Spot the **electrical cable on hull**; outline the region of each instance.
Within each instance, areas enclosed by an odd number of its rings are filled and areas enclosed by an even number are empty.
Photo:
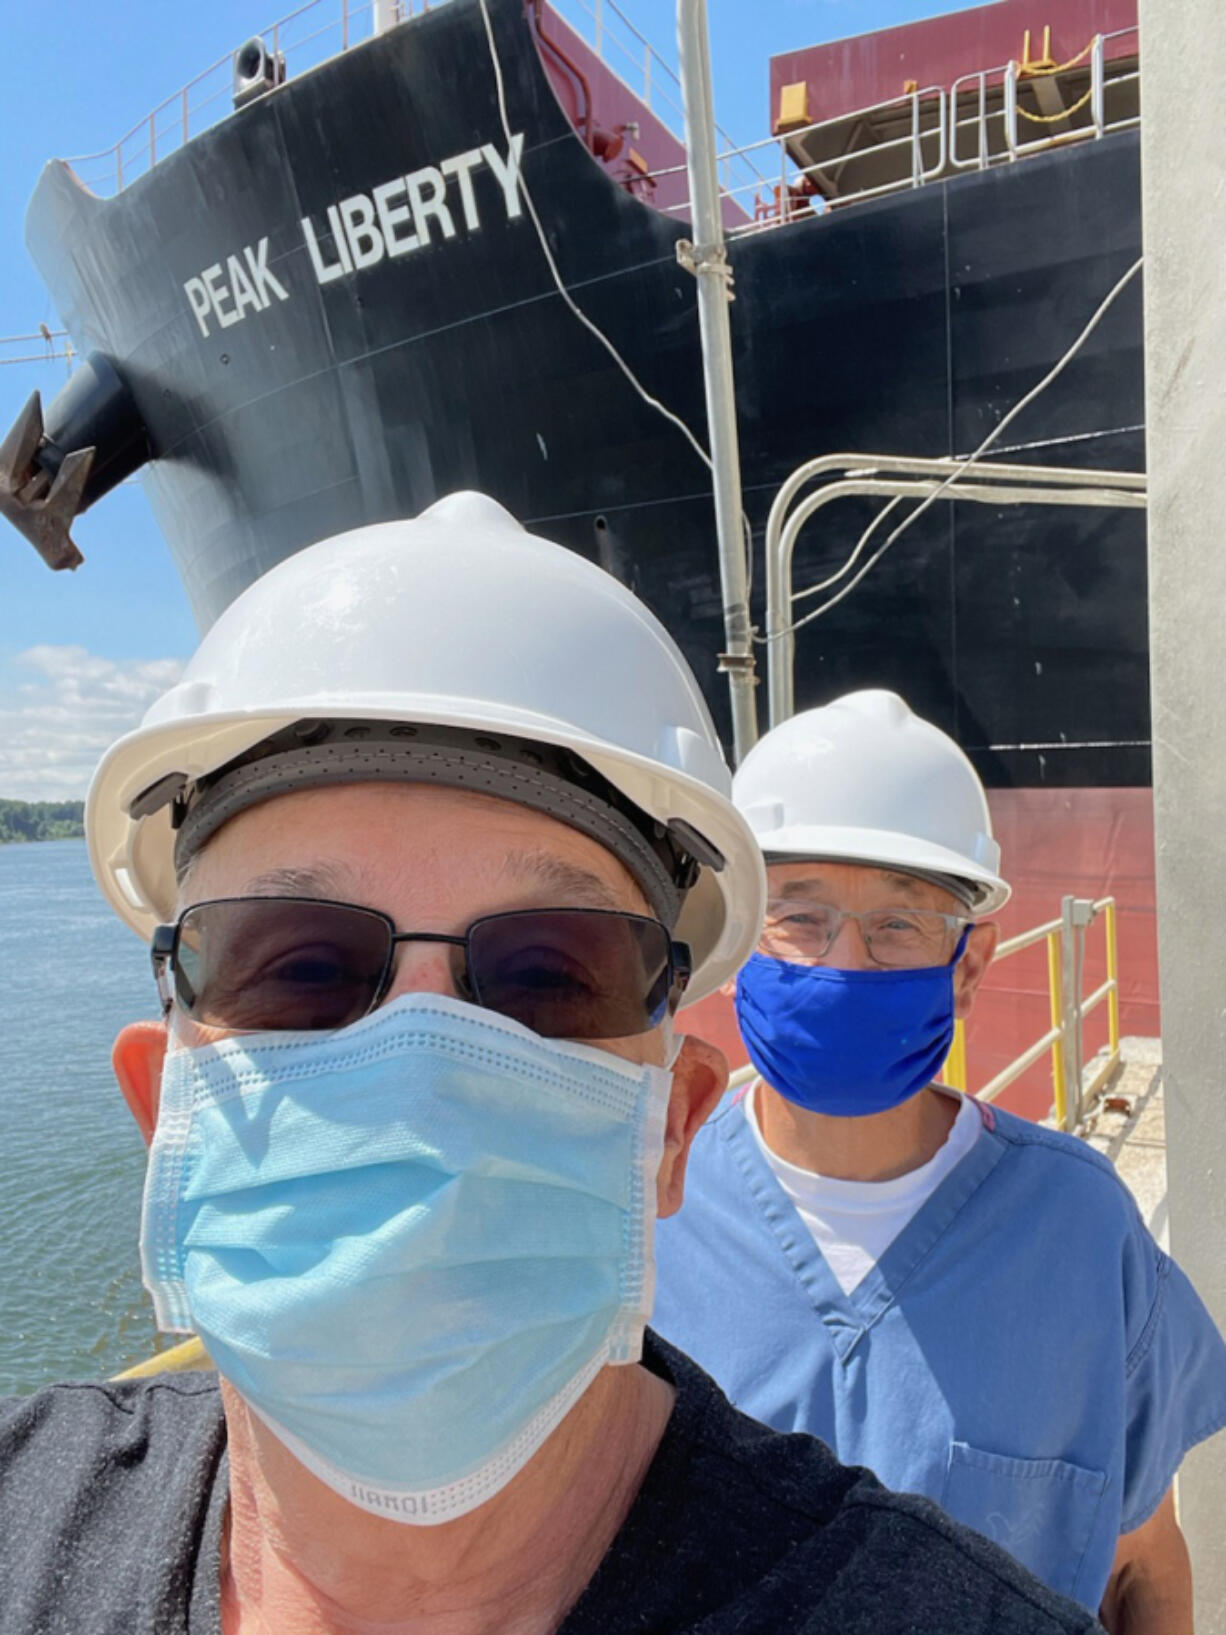
[[[830,588],[846,575],[855,565],[861,552],[875,531],[902,502],[902,496],[896,496],[888,501],[876,515],[858,541],[852,552],[835,572],[816,584],[794,593],[791,599],[793,603],[808,599]]]
[[[790,625],[768,636],[756,636],[755,641],[762,645],[792,634],[830,611],[850,593],[910,526],[962,477],[979,463],[982,457],[1015,418],[1052,384],[1089,338],[1116,299],[1140,269],[1144,260],[1140,256],[1110,290],[1076,339],[1049,372],[1008,411],[971,454],[959,460],[947,478],[906,516],[849,582],[832,597]],[[847,572],[890,507],[886,506],[866,529],[845,564],[827,583],[834,583]],[[813,587],[806,595],[825,587]]]
[[[517,176],[519,189],[557,291],[571,312],[602,346],[642,400],[680,430],[693,450],[710,472],[714,470],[710,455],[683,419],[647,390],[612,341],[579,306],[564,283],[521,168]],[[505,139],[511,152],[512,138],[501,61],[497,48],[486,0],[479,0],[495,81],[498,109]],[[752,590],[753,566],[752,530],[746,516],[742,513],[742,527],[745,537],[748,585]]]

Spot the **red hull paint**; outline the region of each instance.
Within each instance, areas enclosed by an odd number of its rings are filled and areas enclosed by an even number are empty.
[[[1004,938],[1059,916],[1062,895],[1098,898],[1112,894],[1117,900],[1122,1033],[1154,1037],[1160,1034],[1155,908],[1152,791],[1141,788],[1082,790],[1011,789],[989,791],[994,828],[1002,848],[1004,872],[1015,887],[1011,901],[997,918]],[[993,967],[978,998],[968,1032],[969,1088],[980,1088],[1050,1026],[1046,945],[1042,943]],[[735,1067],[746,1060],[729,996],[714,996],[683,1014],[682,1027],[719,1044]],[[1049,1056],[1003,1092],[1000,1104],[1031,1119],[1045,1117],[1053,1101]],[[1091,994],[1106,977],[1104,928],[1101,918],[1088,934],[1083,993]],[[1086,1023],[1086,1059],[1107,1039],[1107,1007],[1105,1001]]]
[[[1079,54],[1094,36],[1137,27],[1137,0],[1064,0],[1056,7],[1047,0],[999,0],[914,23],[783,54],[770,60],[771,121],[778,115],[780,87],[804,80],[807,84],[809,119],[815,123],[900,97],[911,80],[921,89],[933,86],[948,87],[958,76],[996,67],[1022,56],[1025,30],[1030,30],[1032,58],[1041,54],[1045,27],[1051,27],[1051,52],[1059,63]],[[1136,37],[1107,44],[1108,56],[1135,54]]]

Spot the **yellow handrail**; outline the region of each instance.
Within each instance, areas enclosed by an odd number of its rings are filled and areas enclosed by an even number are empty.
[[[1112,1053],[1118,1055],[1120,1039],[1120,1003],[1119,998],[1116,905],[1114,898],[1105,902],[1106,963],[1107,977],[1111,985],[1108,1002],[1109,1032],[1109,1048]]]
[[[164,1372],[180,1372],[199,1369],[210,1370],[213,1365],[199,1337],[193,1335],[189,1339],[143,1361],[112,1377],[117,1380],[148,1378]]]
[[[954,1040],[949,1054],[939,1076],[940,1082],[964,1093],[968,1090],[968,1073],[965,1023],[960,1021],[955,1024]],[[1058,934],[1061,924],[1061,920],[1053,920],[1032,928],[1000,943],[993,957],[993,965],[1026,949],[1054,932]],[[999,1075],[991,1083],[993,1095],[998,1094],[1012,1080]],[[1023,1065],[1011,1064],[1017,1070],[1016,1077],[1029,1063],[1028,1059]]]
[[[1067,1088],[1062,1044],[1063,1022],[1061,999],[1061,961],[1060,932],[1056,930],[1048,934],[1048,969],[1051,1027],[1057,1037],[1052,1047],[1053,1098],[1057,1124],[1061,1130],[1067,1127]]]
[[[1089,918],[1077,923],[1083,927],[1102,914],[1105,929],[1107,979],[1087,998],[1072,993],[1065,1004],[1063,938],[1071,932],[1063,917],[1028,930],[999,945],[993,962],[1047,940],[1050,1029],[974,1094],[989,1102],[1051,1049],[1054,1113],[1058,1127],[1066,1129],[1083,1118],[1086,1110],[1117,1069],[1120,1059],[1120,1013],[1117,932],[1117,906],[1113,896],[1081,904]],[[1085,1018],[1105,999],[1108,1003],[1108,1051],[1090,1084],[1069,1085],[1069,1061],[1079,1067],[1081,1059],[1081,1031]],[[956,1039],[947,1064],[945,1082],[961,1090],[968,1089],[965,1041]],[[1065,1037],[1070,1025],[1078,1031],[1072,1042]],[[1065,899],[1065,914],[1074,899]]]
[[[939,1077],[940,1082],[965,1094],[967,1083],[966,1030],[964,1020],[959,1019],[955,1024],[953,1042],[948,1056]]]
[[[1060,1128],[1069,1128],[1069,1087],[1065,1053],[1062,941],[1065,930],[1063,917],[1031,928],[999,944],[992,963],[1047,941],[1050,1028],[975,1093],[979,1099],[991,1102],[1050,1049],[1055,1119]],[[1078,1101],[1079,1114],[1112,1075],[1119,1063],[1119,997],[1115,899],[1107,897],[1091,904],[1093,916],[1103,914],[1107,947],[1107,980],[1091,995],[1070,1005],[1079,1030],[1085,1017],[1105,998],[1108,1002],[1109,1047],[1107,1057]],[[941,1074],[941,1082],[966,1093],[969,1086],[965,1024],[957,1023],[953,1044]]]
[[[1107,1054],[1090,1083],[1083,1089],[1081,1111],[1083,1116],[1115,1071],[1120,1059],[1120,1028],[1116,907],[1115,898],[1104,898],[1092,904],[1095,917],[1101,912],[1103,916],[1106,946],[1106,979],[1094,993],[1081,1001],[1078,1012],[1080,1021],[1106,999],[1108,1004],[1108,1043]]]

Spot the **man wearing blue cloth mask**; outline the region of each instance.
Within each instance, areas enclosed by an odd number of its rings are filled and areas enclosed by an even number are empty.
[[[162,1328],[198,1332],[219,1372],[57,1387],[0,1407],[0,1635],[354,1635],[611,1635],[1062,1635],[1095,1622],[922,1499],[894,1496],[811,1438],[781,1436],[736,1413],[703,1373],[644,1329],[653,1301],[655,1219],[679,1206],[687,1148],[727,1080],[717,1051],[671,1034],[674,1009],[731,977],[758,937],[765,880],[697,685],[667,633],[625,589],[580,557],[528,535],[490,499],[457,494],[410,523],[382,524],[305,549],[249,588],[214,625],[180,682],[102,762],[88,801],[86,828],[99,884],[123,920],[149,939],[166,1021],[126,1028],[114,1051],[122,1091],[151,1143],[142,1222],[143,1271]]]
[[[737,772],[733,797],[758,836],[768,864],[768,906],[761,942],[735,984],[738,1021],[758,1079],[702,1129],[691,1152],[684,1209],[660,1228],[657,1328],[711,1372],[737,1406],[779,1429],[810,1431],[896,1489],[921,1492],[1005,1547],[1051,1586],[1097,1610],[1114,1635],[1192,1635],[1191,1578],[1171,1485],[1185,1450],[1226,1424],[1226,1348],[1187,1279],[1153,1241],[1109,1163],[1083,1144],[946,1090],[935,1082],[952,1042],[955,1018],[967,1016],[996,946],[996,927],[983,919],[1008,899],[982,784],[956,744],[889,692],[860,692],[790,719],[760,741]]]

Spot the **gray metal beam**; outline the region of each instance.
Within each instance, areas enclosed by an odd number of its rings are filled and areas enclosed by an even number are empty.
[[[1226,34],[1219,0],[1141,0],[1143,216],[1144,220],[1150,607],[1157,885],[1171,1245],[1221,1327],[1226,1328],[1226,755],[1226,693],[1221,676],[1226,594],[1226,552],[1222,548],[1222,452],[1226,437],[1226,200],[1226,130],[1222,89],[1226,82]],[[1180,1484],[1181,1517],[1193,1553],[1199,1635],[1226,1635],[1226,1436],[1218,1436],[1188,1457]]]
[[[739,453],[729,311],[730,271],[725,250],[717,165],[706,0],[677,0],[679,59],[685,115],[687,157],[694,241],[678,243],[678,257],[697,277],[701,341],[725,630],[726,651],[719,658],[720,668],[728,674],[736,763],[740,761],[757,740],[753,642],[749,611],[747,540],[744,533]]]
[[[795,470],[782,486],[771,507],[764,541],[770,726],[775,727],[794,713],[795,614],[791,585],[793,556],[799,533],[817,511],[844,497],[914,498],[922,502],[940,494],[950,501],[964,500],[995,505],[1014,504],[1079,505],[1145,508],[1145,474],[952,461],[941,459],[839,454],[815,458]],[[831,475],[842,467],[847,473],[796,503],[801,487],[816,476]],[[917,481],[895,478],[893,472],[928,473],[938,480]],[[825,584],[831,586],[850,569],[852,557]],[[919,513],[919,507],[900,525],[905,528]]]

